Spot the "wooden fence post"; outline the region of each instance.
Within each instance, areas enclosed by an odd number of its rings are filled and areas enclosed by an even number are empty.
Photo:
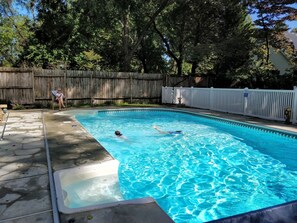
[[[67,91],[68,93],[67,84],[67,70],[65,66],[64,73],[64,87],[63,85],[65,95],[65,99],[66,109],[68,106],[68,95]]]
[[[33,90],[32,94],[33,98],[32,100],[35,104],[36,101],[35,100],[35,76],[33,70],[31,70],[32,85],[32,92]]]

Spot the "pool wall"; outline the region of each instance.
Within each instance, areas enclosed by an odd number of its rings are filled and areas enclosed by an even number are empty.
[[[297,221],[297,201],[293,201],[287,203],[270,207],[237,215],[212,221],[206,222],[209,223],[265,223],[269,222],[274,223],[296,223]]]

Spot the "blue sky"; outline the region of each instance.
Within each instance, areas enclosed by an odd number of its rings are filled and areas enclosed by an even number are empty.
[[[296,28],[297,28],[297,21],[296,20],[294,21],[287,22],[287,24],[291,29]]]
[[[297,20],[293,21],[287,22],[286,23],[289,27],[290,29],[297,28]]]
[[[295,21],[291,21],[287,22],[287,26],[288,25],[290,29],[295,28],[297,28],[297,20],[293,20]],[[296,10],[297,8],[297,3],[295,3],[290,6],[294,7]]]

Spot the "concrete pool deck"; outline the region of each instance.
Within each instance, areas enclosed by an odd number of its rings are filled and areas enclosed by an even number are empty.
[[[87,164],[92,164],[113,159],[105,149],[94,139],[73,119],[68,115],[60,115],[64,113],[50,110],[29,110],[15,111],[11,110],[9,115],[3,138],[0,143],[0,223],[6,223],[11,222],[15,223],[36,222],[49,223],[53,222],[53,208],[51,202],[51,196],[49,185],[48,168],[45,149],[47,143],[50,152],[52,169],[55,171]],[[90,223],[97,222],[119,222],[123,223],[127,222],[156,222],[174,222],[154,203],[144,205],[119,207],[115,209],[94,210],[87,213],[80,213],[70,216],[60,215],[61,222],[86,222]],[[292,132],[297,134],[297,125],[287,125],[281,122],[270,121],[243,116],[197,109],[169,107],[156,107],[159,108],[167,108],[178,109],[225,118]],[[2,134],[4,127],[4,120],[0,124],[0,134]],[[101,107],[94,109],[99,110],[113,107]],[[44,123],[46,128],[46,136],[44,133]]]

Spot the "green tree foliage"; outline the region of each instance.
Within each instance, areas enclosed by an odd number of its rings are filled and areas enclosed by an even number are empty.
[[[245,62],[249,60],[251,56],[251,51],[253,48],[252,33],[253,35],[252,22],[249,18],[246,13],[246,9],[237,1],[233,0],[226,0],[220,9],[220,21],[217,21],[220,23],[218,35],[219,37],[218,42],[214,44],[215,48],[214,53],[214,68],[211,72],[213,79],[212,77],[213,86],[222,87],[222,86],[231,85],[234,81],[234,74],[237,69],[243,66]]]
[[[0,59],[0,66],[8,66],[8,67],[16,65],[21,53],[23,52],[25,44],[27,43],[27,39],[33,34],[29,30],[30,24],[31,26],[31,21],[27,17],[19,15],[15,10],[13,6],[13,0],[0,0]],[[21,0],[16,2],[21,3]]]
[[[76,11],[80,10],[79,19],[79,38],[80,42],[85,42],[85,47],[92,47],[98,54],[102,56],[102,62],[101,64],[103,69],[109,69],[125,71],[134,71],[141,70],[148,72],[162,71],[166,65],[162,59],[162,49],[159,42],[154,40],[155,39],[151,29],[152,22],[157,15],[163,10],[170,1],[166,0],[159,3],[159,1],[127,1],[97,1],[93,1],[77,1],[74,5]],[[90,45],[95,42],[94,46]]]
[[[34,32],[34,35],[30,37],[28,47],[25,51],[22,58],[24,62],[22,63],[30,66],[34,65],[41,66],[44,68],[52,68],[61,66],[68,62],[69,57],[71,52],[68,46],[74,29],[74,24],[72,15],[66,1],[60,0],[40,0],[38,1],[30,2],[35,4],[35,9],[38,13],[34,24],[31,28],[32,32]]]
[[[49,49],[63,48],[63,47],[68,41],[71,35],[73,28],[73,21],[70,14],[65,1],[61,0],[40,0],[37,5],[38,15],[37,20],[38,24],[35,33],[36,37],[41,44],[46,44]]]
[[[277,72],[272,64],[267,59],[269,46],[286,50],[288,57],[294,61],[296,57],[296,53],[281,32],[287,29],[283,22],[295,18],[295,12],[289,4],[294,2],[287,0],[279,1],[255,0],[247,1],[225,0],[207,0],[203,1],[191,0],[69,0],[0,0],[0,33],[2,37],[0,41],[1,50],[0,61],[2,66],[21,66],[51,68],[67,67],[69,69],[144,72],[157,72],[184,75],[198,74],[209,78],[211,86],[220,87],[232,86],[237,87],[267,87],[267,83],[274,85],[274,78]],[[14,10],[15,6],[21,6],[27,10],[28,16],[20,16],[18,11]],[[258,17],[254,27],[247,11],[257,13]]]
[[[218,82],[225,84],[221,80],[226,78],[226,73],[232,71],[237,67],[242,65],[244,61],[248,59],[251,48],[251,21],[247,21],[247,16],[245,8],[237,1],[189,1],[178,1],[176,4],[164,11],[155,24],[155,30],[159,35],[164,44],[168,56],[176,68],[179,76],[183,73],[185,62],[192,65],[188,72],[190,73],[211,76],[214,86]]]
[[[266,49],[266,63],[269,63],[269,45],[273,45],[274,41],[273,40],[275,35],[281,32],[288,30],[288,27],[283,25],[285,21],[296,20],[297,18],[297,9],[292,6],[293,3],[296,3],[296,1],[288,0],[249,0],[244,2],[249,8],[251,13],[255,13],[257,15],[257,19],[254,22],[258,28],[259,26],[257,39],[261,39],[262,38],[265,43]]]
[[[247,68],[246,76],[249,76],[249,86],[261,88],[291,88],[296,82],[294,83],[295,78],[289,76],[294,76],[294,69],[289,73],[282,76],[278,74],[278,72],[270,60],[270,50],[272,46],[274,50],[280,50],[286,55],[290,62],[294,64],[295,59],[294,52],[292,45],[284,35],[284,31],[288,30],[288,28],[285,24],[286,21],[295,20],[297,17],[297,10],[292,4],[297,2],[290,0],[284,0],[280,1],[276,0],[269,1],[265,0],[247,0],[249,1],[242,1],[249,7],[249,11],[257,15],[257,19],[254,21],[256,28],[254,35],[256,42],[256,47],[253,51],[254,59],[248,61],[245,65]],[[285,80],[287,84],[283,84]]]

